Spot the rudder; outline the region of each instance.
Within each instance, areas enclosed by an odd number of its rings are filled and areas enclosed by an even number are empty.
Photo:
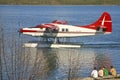
[[[99,19],[95,22],[89,25],[85,26],[87,28],[93,29],[99,32],[100,31],[105,32],[103,33],[108,34],[112,32],[112,20],[110,14],[108,12],[104,12]]]
[[[108,12],[104,12],[95,24],[96,24],[97,28],[96,26],[96,30],[102,29],[103,32],[107,33],[111,33],[112,31],[112,20],[110,14]]]

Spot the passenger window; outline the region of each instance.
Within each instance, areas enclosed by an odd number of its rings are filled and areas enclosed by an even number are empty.
[[[68,32],[68,29],[66,29],[66,32]]]
[[[62,29],[62,32],[64,32],[64,29]]]

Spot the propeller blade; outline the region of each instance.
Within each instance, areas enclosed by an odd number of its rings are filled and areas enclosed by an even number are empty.
[[[20,38],[21,33],[21,29],[20,29],[16,32],[18,32]]]

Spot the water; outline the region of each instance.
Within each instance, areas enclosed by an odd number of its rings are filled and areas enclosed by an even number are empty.
[[[28,41],[30,41],[39,40],[40,38],[33,37],[22,35],[19,39],[19,35],[17,31],[19,28],[36,26],[37,24],[44,23],[49,23],[56,19],[60,20],[64,20],[68,21],[68,24],[77,25],[84,25],[92,23],[97,20],[104,11],[108,11],[111,15],[113,23],[113,30],[112,34],[108,35],[103,35],[87,37],[83,37],[71,38],[70,41],[72,42],[76,42],[81,43],[79,42],[84,42],[84,47],[79,49],[64,49],[60,48],[62,49],[41,48],[43,49],[37,48],[26,48],[25,50],[25,54],[29,54],[30,58],[30,66],[34,65],[34,60],[39,58],[41,59],[43,58],[42,62],[41,62],[44,66],[46,70],[47,71],[43,74],[48,73],[47,79],[45,75],[44,79],[53,80],[53,79],[60,80],[67,77],[70,70],[73,70],[74,73],[76,73],[76,76],[83,77],[89,76],[91,71],[92,71],[93,66],[97,66],[97,67],[105,65],[109,68],[110,65],[112,65],[116,68],[118,73],[120,73],[120,62],[119,64],[120,58],[119,60],[120,54],[120,39],[119,35],[120,27],[119,29],[120,22],[119,24],[120,14],[120,6],[26,6],[19,5],[14,6],[6,5],[1,5],[0,8],[0,25],[4,27],[5,35],[7,37],[11,36],[14,34],[16,39],[18,39],[17,44],[22,38],[24,38]],[[36,54],[37,55],[39,56],[37,58]],[[31,69],[31,67],[28,68]]]

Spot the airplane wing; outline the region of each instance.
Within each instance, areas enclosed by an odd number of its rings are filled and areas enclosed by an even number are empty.
[[[62,21],[58,20],[54,20],[53,22],[52,20],[52,23],[61,24],[67,24],[67,21],[61,20]]]
[[[53,30],[58,30],[58,27],[50,23],[48,24],[41,24],[36,26],[36,28],[49,28]]]
[[[36,26],[36,28],[46,28],[57,29],[57,26],[53,25],[56,24],[67,24],[67,21],[61,20],[55,20],[50,23],[46,24],[41,24]]]
[[[41,28],[41,29],[45,28],[44,35],[46,35],[46,37],[49,36],[53,36],[53,33],[55,33],[54,37],[55,36],[56,36],[58,32],[59,28],[53,24],[51,23],[47,23],[49,24],[41,24],[36,26],[36,28]]]

